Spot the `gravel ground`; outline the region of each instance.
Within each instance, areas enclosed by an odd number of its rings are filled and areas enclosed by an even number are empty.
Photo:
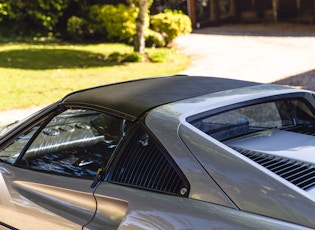
[[[189,35],[182,36],[176,39],[175,43],[181,50],[192,58],[192,65],[182,73],[194,75],[193,74],[213,76],[247,80],[266,83],[275,83],[302,87],[308,89],[315,90],[315,25],[285,24],[248,24],[246,25],[226,25],[218,27],[211,27],[198,30]]]
[[[185,74],[222,77],[268,83],[275,83],[299,87],[315,91],[315,25],[284,24],[280,23],[278,24],[258,24],[236,25],[225,25],[217,27],[212,27],[196,30],[192,33],[178,38],[173,42],[180,50],[191,57],[192,62],[189,68],[181,73]],[[0,112],[0,126],[23,118],[42,108],[40,107],[33,107],[28,109],[18,110],[12,110]]]

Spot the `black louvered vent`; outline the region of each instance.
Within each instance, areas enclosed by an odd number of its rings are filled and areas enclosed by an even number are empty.
[[[294,132],[303,134],[315,136],[315,127],[312,125],[300,125],[296,126],[286,127],[282,128],[282,130]]]
[[[315,165],[313,164],[281,157],[271,155],[255,151],[243,149],[241,148],[231,147],[242,154],[247,157],[263,166],[278,175],[290,182],[301,188],[305,190],[315,185]]]
[[[120,158],[111,176],[110,181],[135,187],[148,189],[150,190],[185,196],[188,194],[188,189],[189,187],[187,181],[177,171],[175,166],[162,150],[161,151],[148,135],[140,131],[130,142],[123,154]]]

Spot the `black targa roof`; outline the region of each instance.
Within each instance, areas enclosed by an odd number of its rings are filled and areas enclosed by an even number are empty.
[[[174,76],[153,78],[142,79],[97,87],[75,92],[66,96],[62,102],[66,104],[77,105],[84,105],[102,108],[112,113],[123,117],[130,120],[135,120],[140,116],[149,110],[160,105],[166,104],[177,101],[212,93],[221,91],[239,88],[257,85],[261,83],[211,77],[187,76],[179,75]]]

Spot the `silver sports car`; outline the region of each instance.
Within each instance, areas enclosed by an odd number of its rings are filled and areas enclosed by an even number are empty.
[[[92,88],[72,93],[55,103],[10,127],[0,136],[0,229],[163,229],[272,229],[315,229],[315,94],[309,91],[281,86],[219,78],[177,75],[131,81]]]

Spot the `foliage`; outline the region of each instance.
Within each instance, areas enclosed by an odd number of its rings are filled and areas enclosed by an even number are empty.
[[[164,47],[165,45],[165,41],[163,36],[159,33],[153,30],[149,29],[147,29],[145,33],[146,48],[147,47]]]
[[[119,52],[115,52],[111,53],[106,59],[105,58],[106,62],[113,63],[118,63],[122,62],[122,61],[124,57],[124,55]]]
[[[111,63],[120,64],[118,63],[133,62],[143,62],[144,60],[144,56],[137,52],[122,53],[118,52],[113,52],[106,58],[105,59],[106,62]]]
[[[70,35],[79,35],[83,33],[82,28],[83,23],[83,19],[80,18],[76,16],[73,16],[69,18],[67,22],[67,30]]]
[[[144,56],[137,52],[131,52],[133,53],[126,54],[123,60],[123,62],[143,62],[144,60]]]
[[[82,40],[86,34],[88,30],[87,29],[87,24],[85,20],[81,18],[76,16],[73,16],[69,18],[67,22],[67,32],[71,39],[76,40]]]
[[[139,0],[127,0],[126,2],[130,5],[139,5]],[[148,9],[149,8],[150,8],[154,1],[155,0],[147,0]]]
[[[165,40],[167,44],[174,40],[177,37],[181,35],[190,33],[192,30],[192,26],[190,18],[181,11],[177,10],[166,10],[162,13],[160,13],[156,15],[151,16],[151,21],[150,21],[152,29],[161,33],[165,38]]]
[[[7,2],[3,2],[2,4],[0,1],[0,23],[3,19],[3,18],[7,16],[10,12],[11,11],[10,6]]]
[[[136,33],[136,23],[135,23],[138,12],[138,8],[134,7],[127,6],[122,4],[118,4],[117,6],[111,5],[106,5],[98,6],[100,5],[95,5],[90,8],[89,17],[90,24],[89,29],[93,30],[96,35],[100,35],[105,36],[108,40],[113,41],[124,42],[128,44],[132,44],[134,37]]]
[[[143,48],[143,37],[139,41],[137,34],[136,24],[139,13],[139,0],[128,0],[129,5],[122,4],[114,5],[102,4],[91,5],[98,1],[74,0],[0,0],[0,34],[4,37],[9,37],[22,38],[27,36],[32,37],[54,36],[60,38],[70,38],[71,40],[80,41],[91,38],[98,41],[109,41],[122,42],[128,44],[135,44],[140,41]],[[145,19],[144,33],[147,47],[162,47],[166,45],[179,35],[191,32],[191,23],[189,17],[185,15],[180,11],[175,11],[168,10],[150,18],[149,13],[144,11]],[[154,0],[145,0],[150,6]]]
[[[167,54],[163,52],[158,52],[150,55],[150,60],[151,62],[160,63],[167,62],[165,61],[169,59],[169,58]]]
[[[156,49],[152,48],[154,49],[146,49],[146,53],[145,55],[149,61],[147,62],[160,63],[172,62],[176,61],[177,54],[168,48],[164,48]],[[138,52],[124,52],[124,53],[117,51],[111,53],[106,57],[104,59],[106,63],[110,63],[119,64],[127,62],[143,62],[145,61],[145,57]]]
[[[25,34],[46,33],[52,31],[63,13],[63,11],[67,6],[70,0],[52,0],[48,1],[44,0],[6,0],[1,3],[0,1],[0,24],[2,31],[9,30],[13,33]]]

